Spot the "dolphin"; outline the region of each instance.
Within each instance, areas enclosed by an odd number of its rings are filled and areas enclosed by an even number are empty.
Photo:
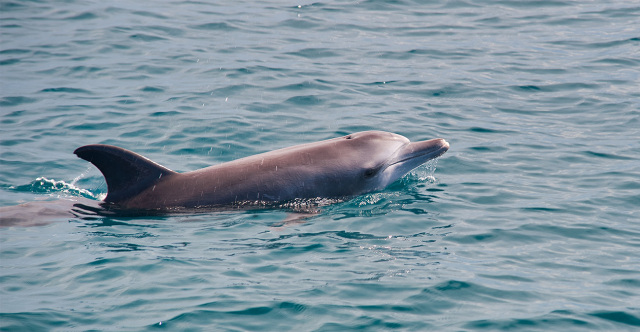
[[[298,145],[251,156],[189,172],[181,173],[175,172],[140,155],[119,147],[99,144],[82,146],[74,151],[77,156],[92,163],[101,171],[107,183],[108,193],[104,201],[123,209],[146,210],[166,210],[188,208],[214,207],[253,202],[283,202],[298,199],[333,198],[341,199],[381,190],[420,165],[445,153],[450,146],[443,138],[414,142],[401,135],[380,131],[365,131],[322,141]]]

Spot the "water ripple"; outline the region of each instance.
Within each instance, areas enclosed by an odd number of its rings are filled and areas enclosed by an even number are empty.
[[[58,211],[84,197],[89,201],[33,227],[5,227],[0,232],[0,330],[137,330],[165,328],[180,330],[535,330],[637,330],[639,286],[638,236],[640,122],[638,5],[631,2],[519,1],[373,2],[274,3],[156,1],[152,7],[142,3],[61,2],[0,2],[0,147],[0,204],[13,212]],[[177,171],[187,171],[300,143],[313,142],[372,128],[396,132],[414,140],[444,137],[452,147],[438,162],[421,167],[383,191],[346,200],[296,202],[271,209],[155,216],[100,215],[91,206],[108,190],[99,171],[71,154],[76,147],[96,142],[129,148]],[[303,222],[290,222],[290,211],[302,207],[315,209]]]

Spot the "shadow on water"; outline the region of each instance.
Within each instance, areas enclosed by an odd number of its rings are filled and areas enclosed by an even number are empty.
[[[222,213],[273,210],[288,212],[288,217],[283,220],[281,224],[293,223],[303,221],[308,218],[318,215],[323,207],[343,201],[342,199],[310,199],[281,202],[247,201],[229,205],[201,206],[193,208],[151,209],[124,209],[115,204],[79,197],[68,197],[63,199],[51,200],[39,200],[12,206],[0,207],[0,227],[23,227],[42,226],[57,222],[66,222],[71,220],[84,221],[87,225],[100,226],[129,225],[133,222],[143,221],[147,219],[156,221],[160,219],[169,219],[176,216],[201,215],[216,213]]]
[[[98,222],[105,225],[125,224],[125,222],[117,220],[120,218],[144,217],[145,215],[138,213],[134,214],[115,210],[109,207],[105,203],[80,197],[71,197],[64,199],[35,201],[12,206],[0,207],[0,227],[21,227],[42,226],[57,222],[66,222],[74,219],[91,223]]]

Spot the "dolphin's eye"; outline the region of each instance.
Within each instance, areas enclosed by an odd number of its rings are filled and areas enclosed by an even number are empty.
[[[378,169],[376,168],[369,168],[365,170],[364,175],[365,178],[369,178],[375,175],[376,174]]]
[[[349,139],[347,140],[352,139],[352,136],[351,135],[347,135],[345,138],[345,139]]]

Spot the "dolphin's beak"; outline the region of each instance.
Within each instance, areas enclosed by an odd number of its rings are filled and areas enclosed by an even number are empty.
[[[445,153],[449,148],[449,143],[443,139],[439,138],[425,141],[413,142],[410,143],[401,148],[391,164],[401,163],[410,165],[411,169],[412,169],[430,160],[438,157]]]

